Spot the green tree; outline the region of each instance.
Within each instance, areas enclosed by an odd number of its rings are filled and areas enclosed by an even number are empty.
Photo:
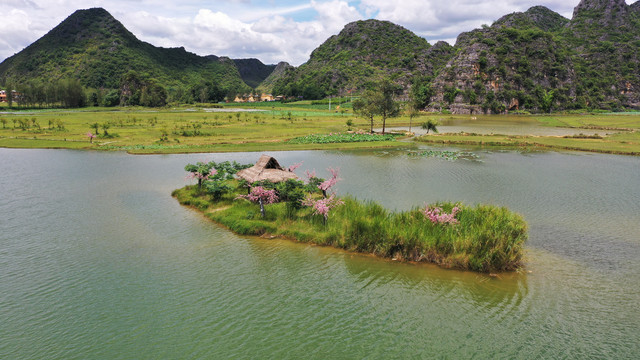
[[[125,74],[122,78],[120,82],[120,99],[119,104],[122,106],[134,106],[140,104],[141,91],[143,86],[143,81],[139,74],[135,71],[132,70]]]
[[[445,89],[443,95],[444,99],[450,104],[452,104],[457,96],[461,91],[457,88],[453,86],[449,87],[445,87]]]
[[[436,133],[438,132],[437,128],[438,122],[435,120],[430,119],[426,122],[421,123],[421,127],[422,129],[427,131],[427,135],[429,132],[430,131],[434,131],[432,132]]]
[[[370,122],[370,132],[373,133],[374,118],[375,114],[375,109],[373,105],[370,100],[373,95],[364,94],[366,95],[362,97],[357,99],[353,103],[353,109],[356,114],[366,119]]]
[[[154,81],[152,81],[142,89],[142,93],[140,103],[142,106],[155,107],[161,107],[166,105],[167,101],[167,92],[165,88]]]
[[[540,100],[541,101],[541,105],[544,112],[550,113],[553,104],[554,96],[555,95],[553,90],[547,91],[545,89]]]
[[[433,90],[431,86],[431,79],[427,77],[415,77],[412,82],[411,89],[409,93],[410,100],[413,106],[416,110],[420,110],[426,108],[434,94]]]
[[[8,105],[9,108],[11,108],[13,104],[13,100],[12,85],[10,82],[7,87],[6,94]]]
[[[98,135],[100,124],[96,122],[96,123],[91,124],[90,127],[91,128],[94,130],[94,134],[97,135]]]
[[[104,96],[102,101],[102,105],[107,107],[111,107],[119,105],[120,101],[120,94],[118,90],[114,89],[109,92]]]
[[[382,134],[385,134],[386,128],[386,119],[398,116],[400,108],[398,103],[395,99],[395,95],[399,92],[399,88],[388,79],[383,79],[378,86],[378,91],[374,92],[374,96],[372,100],[374,107],[376,113],[382,117],[383,128],[382,129]]]
[[[60,81],[58,86],[63,106],[70,108],[82,107],[86,105],[86,99],[85,90],[77,79],[65,79]]]
[[[99,106],[99,103],[98,96],[97,92],[92,92],[89,98],[89,105],[94,107]]]

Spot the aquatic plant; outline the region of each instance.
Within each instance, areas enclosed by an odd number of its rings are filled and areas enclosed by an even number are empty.
[[[474,153],[470,152],[464,152],[445,150],[427,150],[419,152],[411,152],[410,155],[424,157],[430,157],[439,158],[444,160],[453,161],[463,158],[469,160],[476,160],[480,157]]]
[[[390,141],[396,141],[396,135],[388,134],[383,135],[379,134],[359,133],[331,133],[329,134],[316,134],[299,137],[289,140],[289,143],[294,144],[315,144],[338,143],[361,142]]]

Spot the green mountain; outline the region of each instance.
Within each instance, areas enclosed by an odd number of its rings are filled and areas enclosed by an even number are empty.
[[[236,66],[243,81],[248,85],[253,88],[255,88],[259,85],[273,72],[277,65],[266,65],[259,60],[254,58],[250,59],[235,59],[233,60]]]
[[[262,81],[256,89],[258,92],[265,93],[272,93],[274,85],[283,77],[286,76],[287,72],[295,69],[291,65],[286,62],[281,62],[277,64],[277,65],[269,75],[269,76]]]
[[[379,79],[388,78],[404,89],[406,95],[416,83],[425,108],[433,110],[448,110],[455,113],[497,113],[519,110],[542,112],[553,110],[593,108],[617,110],[628,108],[640,109],[640,1],[628,6],[624,0],[580,0],[570,20],[540,5],[526,11],[505,15],[491,25],[460,34],[454,47],[442,41],[433,45],[406,29],[387,21],[370,20],[348,23],[339,34],[332,36],[312,52],[308,61],[295,69],[287,64],[266,65],[256,59],[233,60],[212,55],[204,57],[190,53],[181,48],[159,48],[139,40],[104,9],[79,10],[33,44],[0,64],[0,82],[46,84],[63,79],[75,79],[88,88],[120,89],[120,103],[137,103],[143,94],[134,90],[154,87],[160,95],[165,87],[171,101],[217,101],[227,95],[257,91],[315,99],[330,95],[343,95],[368,88]]]
[[[544,7],[534,7],[524,13],[515,13],[502,17],[491,26],[478,29],[459,35],[456,44],[457,53],[439,73],[432,83],[434,94],[431,105],[433,110],[448,109],[456,113],[502,112],[506,110],[533,109],[542,108],[542,99],[554,88],[556,98],[568,98],[575,95],[575,77],[572,59],[565,44],[554,35],[553,31],[561,31],[570,21]]]
[[[367,20],[350,23],[337,35],[331,37],[313,51],[308,62],[295,69],[289,71],[274,84],[274,92],[292,95],[303,95],[307,98],[313,98],[327,94],[345,94],[349,91],[364,88],[370,81],[383,77],[388,77],[398,84],[408,88],[413,76],[432,75],[436,67],[452,54],[452,48],[444,43],[434,51],[427,41],[404,28],[387,21]]]
[[[429,109],[434,110],[447,109],[455,113],[474,113],[487,112],[498,113],[511,110],[546,111],[552,110],[594,108],[616,110],[626,108],[640,108],[640,11],[637,3],[632,6],[627,5],[624,0],[582,0],[575,9],[572,20],[566,19],[550,10],[540,6],[534,7],[523,13],[514,13],[501,18],[491,26],[461,34],[456,41],[456,54],[440,72],[432,84],[434,92]]]
[[[386,76],[407,91],[412,81],[419,85],[422,93],[432,95],[425,101],[429,110],[447,110],[457,113],[498,113],[517,110],[544,112],[552,110],[593,108],[617,110],[625,108],[640,108],[640,1],[628,6],[624,0],[583,0],[576,6],[572,19],[568,19],[542,6],[535,6],[526,11],[505,15],[490,26],[460,34],[454,47],[442,42],[431,46],[423,39],[403,28],[388,22],[375,20],[359,21],[349,24],[337,35],[331,37],[313,52],[308,62],[295,69],[289,69],[274,82],[273,89],[276,94],[297,95],[312,98],[329,94],[343,94],[352,89],[364,89],[370,81]]]
[[[78,10],[44,36],[17,54],[0,63],[0,83],[10,82],[17,84],[29,81],[39,81],[46,82],[66,78],[78,79],[86,88],[119,88],[121,78],[132,70],[147,78],[153,78],[159,84],[167,88],[182,87],[187,88],[192,84],[213,82],[226,91],[246,91],[250,89],[243,81],[234,62],[228,58],[204,57],[188,52],[183,48],[160,48],[139,40],[105,10],[101,8]]]

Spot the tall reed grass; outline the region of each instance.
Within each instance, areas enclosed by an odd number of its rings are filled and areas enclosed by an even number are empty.
[[[188,186],[172,193],[182,204],[192,206],[205,213],[207,217],[242,235],[258,235],[268,234],[320,245],[326,245],[357,252],[374,254],[378,256],[408,261],[429,262],[445,267],[483,272],[506,271],[515,270],[520,266],[527,237],[527,225],[523,218],[505,208],[487,205],[468,206],[450,203],[433,204],[448,212],[456,205],[461,209],[456,215],[457,224],[435,224],[425,218],[421,208],[400,212],[392,212],[372,201],[361,202],[351,197],[343,197],[345,204],[334,209],[325,224],[322,217],[314,214],[310,208],[293,209],[284,203],[266,205],[266,218],[261,218],[257,205],[241,200],[234,201],[235,194],[228,194],[218,202],[212,202],[205,196],[198,194],[196,187]]]

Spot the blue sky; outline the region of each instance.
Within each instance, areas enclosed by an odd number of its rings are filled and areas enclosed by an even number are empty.
[[[450,0],[446,1],[426,0],[360,0],[356,1],[336,0],[261,0],[219,0],[215,1],[193,0],[113,0],[107,1],[81,0],[0,0],[0,57],[0,61],[18,52],[45,34],[77,9],[103,7],[140,39],[157,46],[172,47],[184,46],[187,50],[200,55],[214,55],[241,58],[255,57],[268,64],[286,61],[296,66],[306,61],[312,51],[329,37],[338,33],[347,23],[357,20],[372,18],[392,21],[424,37],[432,43],[443,40],[453,44],[458,34],[493,22],[503,15],[517,11],[526,11],[530,6],[543,5],[569,18],[580,0]]]

